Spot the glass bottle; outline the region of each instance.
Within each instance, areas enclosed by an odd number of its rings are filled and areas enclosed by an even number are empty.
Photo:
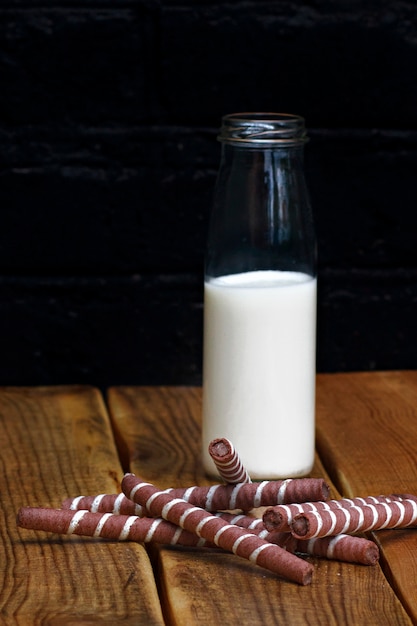
[[[222,145],[220,166],[215,190],[206,251],[204,305],[203,388],[203,464],[208,474],[215,475],[215,467],[208,454],[208,445],[212,439],[225,437],[232,441],[252,479],[272,479],[307,475],[313,466],[315,434],[316,314],[316,250],[313,218],[303,170],[303,154],[306,135],[304,119],[296,115],[272,113],[243,113],[223,116],[219,139]]]

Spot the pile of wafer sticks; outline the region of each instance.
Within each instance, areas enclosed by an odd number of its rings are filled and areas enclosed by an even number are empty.
[[[312,581],[313,565],[301,555],[311,555],[367,565],[375,565],[379,558],[378,546],[372,541],[357,535],[368,531],[391,528],[417,527],[417,496],[407,494],[335,500],[329,500],[330,488],[322,478],[299,478],[253,483],[232,443],[223,438],[213,440],[209,447],[209,452],[224,483],[211,486],[161,490],[131,473],[125,474],[121,483],[121,493],[67,498],[60,509],[37,507],[23,507],[18,512],[17,521],[18,527],[61,534],[74,534],[110,539],[223,549],[244,558],[288,580],[304,585]],[[255,517],[258,507],[266,507],[262,517]]]

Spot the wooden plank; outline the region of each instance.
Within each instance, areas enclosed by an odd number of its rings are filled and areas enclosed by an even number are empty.
[[[317,386],[317,441],[321,456],[329,472],[343,494],[347,496],[358,495],[362,496],[395,493],[406,493],[417,494],[417,372],[413,371],[322,375],[318,377]],[[376,532],[372,535],[380,546],[384,571],[413,620],[417,624],[417,530],[392,530]]]
[[[59,507],[65,497],[94,492],[114,491],[120,483],[122,473],[105,407],[100,393],[92,387],[47,387],[43,388],[0,388],[1,503],[0,580],[0,622],[5,625],[72,624],[146,624],[160,626],[164,623],[150,562],[142,545],[131,543],[113,542],[77,537],[63,537],[16,528],[16,512],[22,506],[46,506]]]
[[[317,559],[310,559],[316,565],[312,586],[302,587],[279,578],[233,555],[216,550],[186,549],[175,547],[155,547],[153,553],[160,580],[164,610],[170,624],[174,626],[201,626],[222,623],[243,626],[261,623],[265,626],[309,624],[333,625],[352,624],[382,625],[387,624],[411,624],[409,619],[378,566],[369,567]],[[163,487],[210,483],[202,471],[200,460],[200,434],[201,390],[197,388],[175,387],[115,387],[108,391],[109,408],[116,432],[116,439],[124,452],[124,467],[138,475]],[[325,476],[324,470],[317,459],[314,475]]]

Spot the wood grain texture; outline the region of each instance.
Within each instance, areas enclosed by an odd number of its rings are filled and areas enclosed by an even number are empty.
[[[0,433],[1,493],[0,526],[0,624],[21,626],[44,624],[64,625],[81,624],[145,624],[155,626],[163,624],[162,616],[151,566],[144,548],[140,544],[108,542],[78,537],[64,537],[20,529],[16,525],[16,510],[25,505],[59,507],[64,496],[89,492],[114,491],[120,483],[122,473],[104,404],[98,391],[90,387],[45,387],[41,388],[0,388]]]
[[[378,566],[367,567],[312,558],[315,568],[312,586],[302,587],[283,580],[234,556],[217,550],[187,549],[168,547],[153,547],[152,552],[160,584],[165,616],[170,625],[179,626],[210,625],[220,623],[243,626],[261,623],[265,625],[322,625],[363,624],[379,626],[383,624],[411,624],[409,619]],[[124,453],[125,468],[150,481],[165,487],[210,482],[202,472],[200,460],[200,439],[201,389],[194,387],[113,387],[108,392],[109,410],[117,433],[116,438]],[[312,476],[327,476],[318,458]],[[337,490],[332,486],[332,496],[337,495]]]
[[[417,372],[413,371],[318,375],[317,392],[317,443],[322,458],[330,474],[344,496],[361,496],[394,493],[406,493],[417,494]],[[382,531],[371,534],[380,547],[382,557],[381,562],[387,576],[413,620],[417,624],[417,560],[417,529]]]
[[[205,476],[200,459],[201,440],[199,423],[197,413],[201,400],[201,390],[196,387],[120,387],[108,389],[109,408],[112,418],[116,442],[121,453],[124,469],[136,473],[163,488],[184,486],[184,482],[190,484],[213,484],[211,480]]]
[[[345,495],[364,496],[379,493],[417,493],[417,474],[416,469],[417,447],[417,372],[370,372],[321,375],[317,376],[317,444],[320,454],[340,491]]]

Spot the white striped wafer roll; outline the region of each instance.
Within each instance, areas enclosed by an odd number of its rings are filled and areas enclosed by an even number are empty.
[[[354,506],[302,513],[295,516],[291,524],[291,531],[294,536],[300,539],[306,539],[316,537],[324,537],[339,534],[353,534],[361,532],[384,529],[413,527],[417,525],[417,501],[413,499],[402,499],[404,500],[375,504],[367,504],[360,506]]]
[[[268,531],[275,531],[288,532],[293,518],[297,515],[311,511],[331,510],[335,508],[344,508],[354,506],[359,506],[369,504],[378,504],[403,499],[399,496],[394,495],[386,496],[369,496],[364,498],[360,497],[350,499],[346,498],[335,500],[329,500],[325,502],[310,502],[281,505],[277,505],[269,508],[263,513],[263,522]]]
[[[147,509],[152,516],[159,516],[213,543],[223,549],[231,552],[294,582],[305,585],[311,582],[313,568],[311,564],[284,550],[277,545],[268,543],[245,529],[228,523],[204,510],[181,499],[159,490],[153,485],[142,481],[132,474],[126,474],[122,481],[122,489],[126,496]]]
[[[231,441],[225,438],[219,438],[211,441],[208,448],[209,453],[221,478],[228,484],[247,483],[252,482],[250,477]]]
[[[180,488],[170,488],[163,491],[174,497],[178,497],[190,503],[212,512],[217,511],[239,509],[248,511],[254,508],[288,503],[321,500],[326,500],[329,495],[329,487],[323,479],[309,478],[302,478],[252,483],[226,484],[217,484],[210,486],[195,486]],[[96,512],[107,512],[144,515],[141,505],[132,505],[124,494],[99,494],[101,495],[81,496],[65,499],[61,507],[74,510],[82,508]]]
[[[291,550],[302,553],[326,558],[331,560],[335,560],[366,565],[375,565],[379,559],[379,551],[378,547],[374,542],[361,537],[343,534],[321,538],[315,538],[308,540],[298,540],[294,538],[296,543],[290,545]],[[280,533],[286,535],[289,533]]]
[[[18,511],[17,522],[20,527],[33,530],[39,530],[61,534],[73,534],[117,540],[128,540],[147,543],[152,542],[173,545],[207,547],[214,547],[214,543],[210,543],[194,534],[186,531],[175,525],[160,518],[142,517],[108,513],[94,513],[84,510],[78,510],[23,507]]]
[[[329,487],[323,479],[309,478],[242,483],[234,485],[227,485],[221,484],[209,486],[196,486],[185,488],[167,489],[166,493],[184,500],[208,511],[215,511],[239,509],[246,511],[259,507],[296,502],[327,500],[329,495]]]

